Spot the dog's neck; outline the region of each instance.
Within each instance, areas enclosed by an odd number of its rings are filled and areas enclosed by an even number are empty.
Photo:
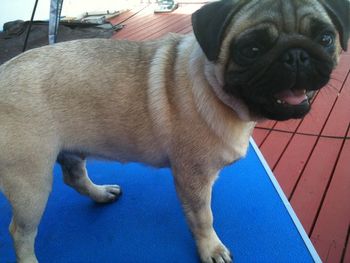
[[[223,87],[225,86],[223,73],[225,69],[222,63],[215,64],[204,58],[204,71],[208,82],[212,88],[216,95],[223,103],[234,111],[241,120],[248,122],[262,122],[266,120],[266,119],[259,116],[256,116],[251,113],[245,103],[240,99],[232,95],[226,93]]]
[[[224,104],[232,109],[242,121],[254,121],[248,109],[244,103],[239,99],[235,97],[224,92],[223,88],[224,84],[224,79],[223,81],[222,73],[224,69],[222,66],[211,63],[206,59],[204,62],[204,71],[208,82],[212,88],[216,95]]]
[[[210,62],[209,64],[199,46],[193,49],[189,63],[189,73],[193,81],[192,90],[194,99],[199,113],[213,131],[227,143],[231,144],[234,139],[236,144],[239,139],[241,134],[251,134],[256,122],[251,120],[248,109],[239,101],[225,95],[221,87],[220,78],[214,76],[219,74],[215,70],[220,71],[220,69],[214,67]],[[248,131],[246,133],[242,133],[243,129]],[[242,142],[249,138],[243,138]],[[198,45],[196,42],[194,45]]]

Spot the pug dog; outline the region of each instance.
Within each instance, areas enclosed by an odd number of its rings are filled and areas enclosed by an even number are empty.
[[[176,189],[198,249],[201,262],[232,262],[232,256],[215,232],[210,204],[213,183],[223,167],[246,155],[249,139],[256,121],[265,119],[284,120],[303,117],[310,109],[310,94],[326,85],[337,62],[340,49],[346,49],[349,36],[349,2],[345,0],[226,0],[205,5],[192,15],[193,35],[170,35],[157,41],[135,42],[95,39],[67,42],[30,50],[0,66],[0,187],[11,204],[13,215],[9,229],[13,239],[18,262],[37,262],[34,245],[37,229],[51,189],[53,167],[56,161],[61,165],[65,182],[79,192],[102,204],[116,200],[121,193],[119,185],[96,185],[89,179],[85,166],[86,159],[96,157],[126,162],[141,162],[158,167],[171,167]]]

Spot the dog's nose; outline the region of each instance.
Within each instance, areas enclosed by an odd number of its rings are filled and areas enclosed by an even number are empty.
[[[289,49],[282,57],[282,61],[284,64],[284,65],[293,70],[297,70],[298,68],[308,66],[310,63],[310,57],[308,53],[305,50],[301,49]]]

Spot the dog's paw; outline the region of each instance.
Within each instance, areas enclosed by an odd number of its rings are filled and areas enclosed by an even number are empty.
[[[100,203],[108,203],[116,201],[122,193],[121,189],[119,185],[99,185],[101,186],[96,186],[93,193],[90,194],[91,197],[95,202]]]
[[[23,258],[17,258],[17,263],[38,263],[38,261],[34,255],[31,256],[30,256]]]
[[[204,263],[232,263],[233,261],[232,256],[229,250],[228,250],[221,242],[214,245],[209,243],[203,246],[202,247],[199,252],[200,254],[201,262]]]

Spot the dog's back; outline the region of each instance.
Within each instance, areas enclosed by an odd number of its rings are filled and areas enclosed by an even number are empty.
[[[107,158],[126,160],[134,156],[143,155],[140,159],[145,158],[143,150],[137,147],[139,141],[149,142],[142,147],[159,152],[152,130],[152,123],[147,106],[147,95],[149,67],[156,50],[162,44],[158,42],[148,42],[144,43],[98,39],[72,41],[31,50],[9,61],[0,67],[0,122],[7,127],[5,133],[12,134],[21,133],[26,125],[26,131],[42,139],[50,137],[50,143],[55,154],[60,150],[81,151]],[[176,37],[165,38],[163,45],[175,45],[178,41]],[[122,153],[118,156],[114,156],[116,147],[121,149]],[[0,145],[14,140],[9,138],[1,140]],[[115,134],[120,135],[116,139]],[[158,72],[159,76],[164,73]]]

